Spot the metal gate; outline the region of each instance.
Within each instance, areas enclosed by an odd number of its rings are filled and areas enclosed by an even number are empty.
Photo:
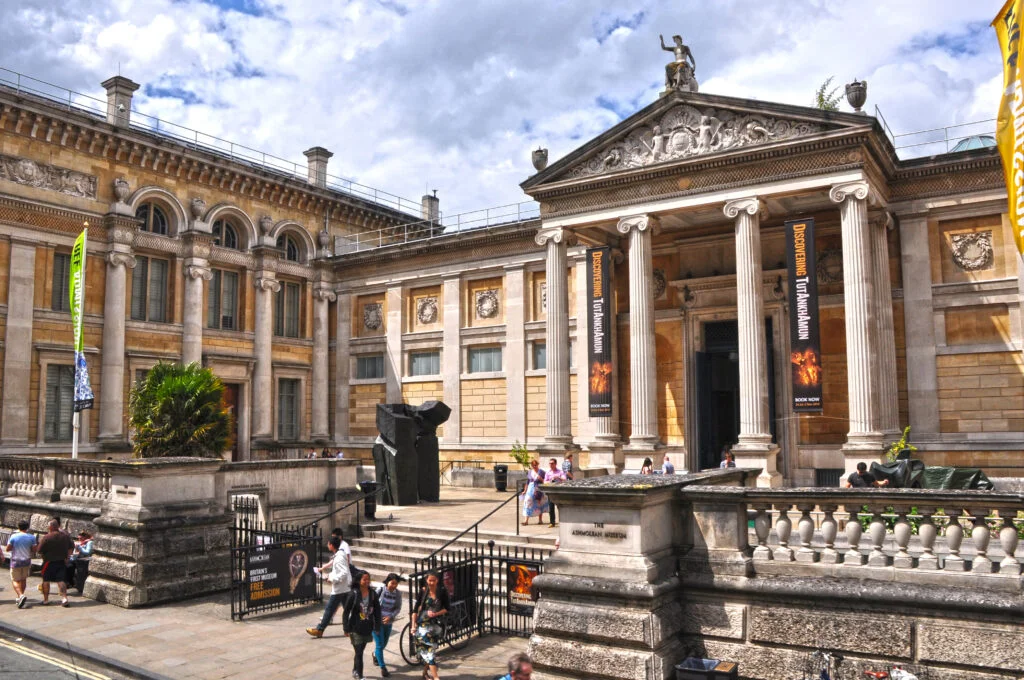
[[[231,591],[231,619],[241,619],[246,615],[279,609],[290,606],[322,601],[322,582],[312,571],[323,562],[323,549],[321,532],[317,526],[295,526],[276,524],[267,525],[250,519],[250,515],[239,514],[232,531],[231,554],[232,584]]]

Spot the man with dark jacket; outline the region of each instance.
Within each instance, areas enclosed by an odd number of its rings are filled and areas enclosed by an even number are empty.
[[[50,582],[56,582],[61,596],[61,607],[69,607],[69,602],[67,596],[66,573],[66,564],[75,547],[73,541],[67,533],[60,531],[59,521],[55,519],[50,521],[47,534],[41,539],[37,551],[44,561],[42,573],[42,605],[49,604]]]

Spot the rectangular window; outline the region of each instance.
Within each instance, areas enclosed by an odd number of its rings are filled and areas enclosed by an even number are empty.
[[[209,283],[207,304],[208,312],[207,324],[209,328],[217,328],[225,330],[237,330],[238,286],[238,273],[213,269],[213,277]]]
[[[131,316],[133,320],[160,322],[166,322],[167,318],[168,273],[169,267],[169,261],[138,256],[136,260],[136,265],[133,271],[133,279],[131,309]]]
[[[282,337],[290,337],[295,338],[299,337],[300,300],[301,286],[295,283],[282,282],[280,291],[275,295],[275,335]]]
[[[440,374],[440,351],[430,351],[428,352],[416,352],[410,354],[410,376],[434,376]]]
[[[358,356],[356,360],[356,379],[377,379],[384,378],[384,359],[382,354],[372,355]]]
[[[533,342],[533,369],[538,370],[546,370],[546,343],[542,342]]]
[[[70,264],[71,258],[70,254],[60,253],[55,253],[54,260],[51,301],[51,310],[61,312],[70,312],[70,294],[69,290],[70,268]]]
[[[72,436],[73,395],[74,389],[74,367],[69,365],[57,365],[49,364],[47,368],[47,375],[44,440],[50,442],[71,441]]]
[[[468,352],[469,364],[469,373],[494,372],[500,372],[502,369],[502,351],[501,347],[484,347],[480,348],[469,348]]]
[[[278,389],[278,440],[285,441],[293,441],[299,439],[298,399],[299,395],[299,379],[280,379]]]

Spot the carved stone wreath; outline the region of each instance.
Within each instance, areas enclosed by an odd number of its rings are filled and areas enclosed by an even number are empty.
[[[97,177],[72,170],[35,162],[31,160],[4,155],[0,155],[0,179],[28,186],[54,191],[76,197],[96,198]]]
[[[957,266],[966,271],[976,271],[988,268],[993,264],[992,231],[952,235],[952,259]]]
[[[802,121],[781,119],[762,114],[750,114],[714,108],[698,108],[682,104],[672,108],[659,120],[637,128],[620,141],[598,152],[569,171],[569,177],[583,177],[645,166],[657,163],[780,141],[816,133],[822,130],[822,125]]]
[[[420,323],[426,325],[432,324],[436,322],[438,317],[438,302],[436,296],[431,296],[417,299],[417,318]]]
[[[476,292],[475,303],[477,318],[484,319],[492,319],[497,317],[499,308],[498,293],[497,289],[489,289]]]
[[[367,330],[374,331],[379,330],[382,326],[383,322],[382,307],[382,303],[371,303],[365,305],[363,309],[363,322],[364,326]]]
[[[667,279],[664,270],[656,267],[653,272],[653,280],[654,288],[653,292],[655,300],[661,299],[665,294],[667,287]]]
[[[826,249],[818,255],[816,270],[818,283],[823,285],[825,284],[838,283],[843,281],[843,266],[842,253],[840,249]]]

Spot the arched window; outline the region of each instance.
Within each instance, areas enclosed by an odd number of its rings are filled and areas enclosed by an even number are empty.
[[[212,230],[214,237],[214,241],[215,245],[233,249],[239,249],[238,233],[235,227],[227,220],[221,219],[214,222]]]
[[[277,239],[277,248],[285,251],[286,260],[290,261],[299,262],[300,260],[300,252],[299,247],[295,239],[289,235],[283,234]]]
[[[141,221],[140,230],[147,231],[156,234],[163,235],[167,235],[169,222],[166,213],[160,207],[153,203],[144,203],[136,210],[136,218]]]

